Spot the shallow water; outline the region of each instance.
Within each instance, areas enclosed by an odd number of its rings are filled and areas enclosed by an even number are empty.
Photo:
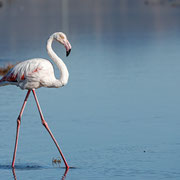
[[[65,58],[65,50],[55,42],[53,46],[58,55],[62,57],[68,68],[70,75],[69,84],[61,89],[50,89],[42,88],[37,90],[37,94],[44,116],[61,147],[66,158],[71,168],[66,175],[66,179],[173,179],[180,179],[180,141],[179,120],[180,90],[179,79],[180,55],[179,51],[180,45],[180,35],[179,31],[180,25],[180,7],[173,7],[170,0],[163,4],[147,4],[140,0],[133,1],[127,0],[101,0],[95,1],[67,0],[55,1],[41,0],[37,1],[33,0],[25,1],[20,0],[12,1],[3,1],[0,10],[0,65],[2,66],[8,63],[15,63],[29,58],[40,57],[48,58],[45,48],[47,37],[55,31],[65,31],[72,46],[72,51],[69,57]],[[39,115],[32,94],[31,94],[22,118],[16,162],[15,172],[10,168],[14,145],[16,126],[16,120],[26,93],[18,88],[13,86],[1,87],[0,100],[0,157],[0,179],[13,179],[16,174],[16,179],[51,179],[55,180],[63,178],[65,171],[64,164],[53,164],[51,160],[60,158],[57,150],[41,123]],[[56,67],[56,74],[58,78],[58,71]]]

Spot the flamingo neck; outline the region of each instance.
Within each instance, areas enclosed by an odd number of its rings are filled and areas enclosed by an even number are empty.
[[[69,75],[66,65],[64,63],[57,55],[53,50],[52,47],[52,43],[54,39],[52,35],[48,40],[47,43],[47,52],[50,57],[55,63],[60,71],[60,79],[56,79],[54,86],[56,87],[60,87],[66,85],[68,81]]]

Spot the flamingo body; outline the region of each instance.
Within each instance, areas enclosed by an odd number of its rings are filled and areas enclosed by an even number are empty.
[[[58,87],[53,85],[56,84],[56,79],[54,74],[54,70],[52,65],[48,60],[39,58],[37,59],[32,59],[24,61],[18,64],[14,67],[1,79],[0,84],[5,85],[9,85],[7,84],[19,86],[22,89],[36,89],[42,87]]]

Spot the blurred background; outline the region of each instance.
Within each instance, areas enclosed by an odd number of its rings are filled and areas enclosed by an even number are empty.
[[[46,41],[51,34],[58,31],[65,32],[72,46],[72,51],[69,57],[65,58],[65,49],[54,41],[53,50],[61,57],[67,66],[70,76],[68,85],[60,89],[39,88],[37,93],[44,116],[61,147],[70,166],[76,167],[68,172],[66,179],[174,179],[180,178],[180,143],[179,136],[180,116],[179,112],[180,102],[180,78],[180,0],[95,0],[50,0],[0,0],[0,66],[4,67],[8,64],[14,64],[27,59],[39,57],[49,59],[46,50]],[[59,158],[59,154],[49,136],[41,124],[39,116],[33,97],[30,95],[22,120],[16,163],[16,179],[60,179],[63,175],[64,169],[52,164],[52,158]],[[14,145],[16,129],[16,119],[26,93],[13,85],[0,88],[0,137],[0,164],[0,179],[14,179],[10,167]],[[54,65],[56,77],[60,77],[58,70]],[[64,167],[63,163],[59,166]]]

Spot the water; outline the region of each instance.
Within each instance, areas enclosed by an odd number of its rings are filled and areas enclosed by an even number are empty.
[[[66,179],[166,179],[180,179],[180,141],[179,120],[180,90],[179,79],[180,73],[179,68],[180,64],[179,57],[180,39],[179,32],[180,24],[179,20],[180,14],[180,8],[172,5],[173,1],[163,1],[166,3],[144,3],[144,1],[114,0],[83,1],[79,0],[59,0],[50,1],[46,0],[10,1],[3,1],[0,10],[0,65],[2,66],[8,63],[15,63],[29,58],[40,57],[48,58],[45,48],[45,44],[49,35],[57,31],[65,31],[72,46],[72,51],[69,57],[65,58],[65,51],[59,44],[54,43],[53,48],[64,60],[70,73],[69,84],[61,89],[49,89],[43,88],[36,90],[45,118],[61,147],[70,166],[74,167],[67,172]],[[60,158],[57,150],[41,123],[34,99],[31,93],[22,120],[16,162],[16,167],[14,175],[10,167],[13,153],[16,127],[16,119],[25,96],[26,92],[14,86],[1,87],[0,100],[0,160],[0,179],[13,179],[15,175],[17,179],[44,179],[62,179],[65,171],[64,165],[52,164],[52,160]],[[56,74],[58,78],[58,71],[56,67]]]

